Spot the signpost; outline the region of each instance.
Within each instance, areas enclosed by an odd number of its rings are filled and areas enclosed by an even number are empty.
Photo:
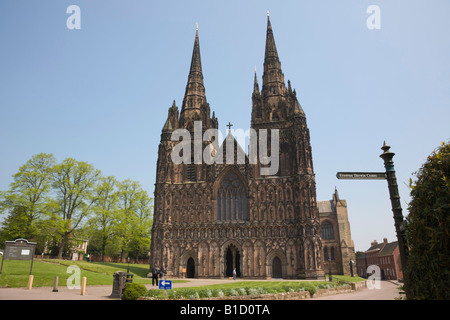
[[[359,180],[387,180],[389,192],[394,219],[394,223],[397,235],[399,249],[402,268],[405,268],[409,251],[406,242],[404,226],[404,222],[396,178],[393,160],[392,160],[395,153],[389,151],[390,147],[384,142],[382,149],[384,151],[380,156],[384,161],[386,172],[339,172],[335,175],[338,179]],[[407,277],[404,272],[404,286],[407,300],[409,293],[409,285]]]
[[[36,243],[34,242],[30,242],[25,239],[17,239],[14,241],[5,241],[5,251],[3,256],[2,263],[0,269],[0,275],[2,272],[4,260],[31,260],[30,272],[30,276],[31,276]]]
[[[164,291],[164,295],[167,296],[167,290],[171,290],[172,288],[172,281],[170,280],[165,280],[163,274],[163,280],[159,280],[159,289],[163,289]]]
[[[172,289],[172,280],[159,280],[159,289],[168,290]]]
[[[383,172],[338,172],[335,176],[339,179],[360,180],[385,180],[387,175]]]

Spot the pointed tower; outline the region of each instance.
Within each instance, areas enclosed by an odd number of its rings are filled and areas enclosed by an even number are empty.
[[[280,101],[285,99],[286,89],[284,79],[284,75],[281,69],[281,63],[278,54],[271,24],[269,14],[267,15],[267,25],[266,40],[264,64],[264,68],[262,90],[262,97],[266,105],[267,104],[277,105]]]
[[[197,26],[191,62],[190,69],[181,111],[179,124],[181,128],[186,128],[190,131],[193,131],[194,121],[202,121],[203,130],[213,127],[213,125],[216,121],[210,117],[210,107],[206,99],[201,60],[199,39],[198,30],[198,26]]]
[[[268,13],[267,20],[267,24],[266,39],[262,83],[262,88],[259,97],[255,95],[255,89],[252,97],[253,111],[260,109],[260,112],[255,112],[254,117],[252,114],[252,126],[258,127],[257,123],[263,123],[266,127],[268,122],[277,122],[287,120],[293,116],[304,116],[304,113],[297,99],[295,88],[293,91],[289,80],[287,89],[276,45],[270,18]],[[261,100],[261,107],[257,106]],[[257,80],[255,77],[255,84],[257,84]]]
[[[280,168],[278,175],[284,176],[294,174],[313,174],[313,170],[309,132],[307,126],[305,114],[297,98],[296,91],[292,89],[290,80],[286,89],[286,87],[272,27],[269,15],[268,14],[267,21],[266,42],[265,47],[263,80],[261,93],[259,93],[259,88],[256,75],[254,81],[254,88],[252,96],[252,114],[251,127],[254,129],[276,129],[280,130]],[[268,144],[268,149],[270,152],[270,147]]]
[[[259,87],[257,77],[256,68],[255,66],[254,85],[254,89],[252,95],[252,116],[251,114],[252,123],[256,121],[261,120],[263,115],[262,112],[263,101],[259,90]]]
[[[162,131],[161,140],[164,141],[170,141],[171,139],[171,135],[174,130],[178,128],[178,124],[179,114],[178,108],[176,105],[175,100],[174,100],[171,108],[169,108],[168,113],[168,117],[163,127]]]
[[[255,188],[249,192],[257,194],[267,185],[275,185],[281,181],[284,188],[291,188],[295,190],[286,207],[290,221],[295,225],[298,230],[304,229],[297,247],[290,255],[293,273],[304,273],[307,278],[321,278],[324,273],[322,267],[322,246],[319,231],[320,227],[316,196],[316,190],[309,131],[306,121],[306,117],[297,99],[296,91],[292,89],[290,81],[286,85],[275,41],[274,34],[269,15],[268,14],[261,93],[259,89],[257,78],[255,73],[254,87],[252,95],[252,114],[251,127],[257,131],[258,141],[257,145],[259,158],[260,147],[259,140],[262,130],[267,130],[267,137],[270,137],[274,129],[279,131],[278,152],[279,169],[275,175],[263,175],[260,169],[268,166],[263,164],[259,161],[255,164],[252,171],[255,178]],[[256,202],[259,209],[255,209],[255,216],[272,216],[278,210],[284,211],[276,204],[272,209],[270,200],[283,199],[283,193],[278,191],[278,196],[271,196],[269,190],[268,198],[270,203],[265,207],[260,205],[261,201]],[[271,138],[268,138],[267,145],[268,154],[272,156],[271,143]],[[251,206],[256,205],[250,200]],[[263,197],[263,203],[267,198]]]

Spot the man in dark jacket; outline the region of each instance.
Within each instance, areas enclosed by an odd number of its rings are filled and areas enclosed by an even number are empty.
[[[154,286],[156,282],[156,285],[158,285],[158,275],[160,271],[155,267],[153,267],[152,272],[152,285]]]

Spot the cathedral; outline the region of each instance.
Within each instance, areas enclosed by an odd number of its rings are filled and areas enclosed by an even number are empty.
[[[174,101],[162,130],[158,153],[154,199],[154,216],[150,254],[150,266],[163,267],[171,277],[206,278],[231,277],[234,269],[238,277],[249,279],[285,278],[322,279],[331,263],[334,271],[343,272],[342,248],[337,220],[333,223],[333,201],[323,205],[327,218],[326,227],[329,232],[329,224],[336,241],[328,236],[326,248],[322,242],[321,223],[316,195],[316,190],[309,131],[304,112],[289,81],[286,86],[270,20],[268,15],[263,75],[261,90],[255,71],[250,128],[255,134],[250,136],[250,145],[255,146],[257,156],[265,148],[266,155],[277,156],[275,161],[267,163],[267,157],[257,158],[245,153],[230,131],[220,145],[215,136],[209,140],[204,138],[207,132],[218,128],[218,120],[206,99],[201,62],[198,28],[196,32],[188,80],[180,112]],[[197,145],[211,153],[213,160],[220,155],[227,161],[205,161],[196,157],[194,150]],[[346,259],[351,256],[353,243],[350,238],[346,243]],[[180,140],[179,131],[186,133],[188,137]],[[334,259],[333,263],[330,250],[333,246]],[[184,160],[175,162],[175,155]]]

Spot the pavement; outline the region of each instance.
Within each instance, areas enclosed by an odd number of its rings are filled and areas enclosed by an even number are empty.
[[[58,292],[53,292],[53,287],[33,287],[30,291],[26,288],[0,288],[0,300],[121,300],[117,298],[111,298],[110,296],[112,292],[112,285],[87,285],[86,288],[85,295],[81,295],[81,289],[70,289],[65,286],[58,286]],[[190,279],[189,282],[181,283],[174,283],[173,288],[187,287],[209,285],[215,284],[228,283],[234,280],[224,279]],[[146,289],[157,288],[157,286],[146,284]]]
[[[371,289],[367,288],[355,291],[349,293],[345,293],[314,298],[309,300],[395,300],[401,297],[400,296],[398,288],[401,284],[391,281],[380,281],[380,285],[378,289],[376,288]]]
[[[81,289],[70,289],[65,286],[59,286],[58,292],[52,292],[53,287],[33,287],[30,291],[26,288],[0,288],[0,300],[108,300],[112,301],[121,299],[110,297],[112,290],[112,283],[111,285],[93,286],[87,285],[85,295],[81,295]],[[352,292],[310,299],[308,300],[393,300],[399,297],[397,286],[399,284],[387,281],[381,281],[380,289],[364,289]],[[174,283],[172,288],[177,288],[227,283],[234,281],[229,279],[189,279],[189,282],[181,283]],[[156,288],[158,287],[146,284],[147,289]],[[279,282],[279,279],[274,280]]]

